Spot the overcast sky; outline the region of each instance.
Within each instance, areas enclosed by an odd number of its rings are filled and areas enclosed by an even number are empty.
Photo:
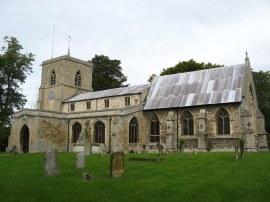
[[[173,66],[180,61],[192,59],[198,62],[209,62],[227,65],[232,65],[244,63],[245,51],[248,52],[252,67],[256,71],[262,70],[266,71],[270,70],[270,0],[264,0],[71,0],[0,0],[0,46],[4,45],[2,37],[7,36],[13,36],[17,38],[25,50],[36,55],[33,67],[34,72],[28,78],[23,86],[23,93],[27,96],[28,102],[27,107],[33,107],[37,96],[40,83],[42,61],[50,59],[52,54],[53,28],[55,24],[53,58],[67,54],[68,44],[68,35],[72,39],[70,44],[71,56],[87,61],[98,55],[102,54],[121,61],[123,72],[128,78],[128,83],[132,85],[147,83],[147,80],[152,73],[159,74],[163,68]]]

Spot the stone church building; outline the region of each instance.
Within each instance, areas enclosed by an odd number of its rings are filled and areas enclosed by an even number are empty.
[[[156,77],[151,84],[138,85],[94,92],[92,88],[92,64],[66,55],[42,62],[42,74],[37,105],[37,109],[23,109],[15,114],[9,140],[9,149],[15,145],[19,152],[39,152],[53,149],[70,152],[79,151],[87,141],[90,145],[89,149],[103,144],[109,152],[119,151],[130,152],[156,152],[158,143],[163,145],[166,151],[171,152],[178,151],[180,138],[185,140],[185,150],[205,151],[210,144],[213,151],[234,151],[235,143],[242,137],[245,141],[245,150],[250,151],[258,151],[268,149],[264,124],[264,117],[257,106],[257,99],[248,56],[244,64],[238,65]]]

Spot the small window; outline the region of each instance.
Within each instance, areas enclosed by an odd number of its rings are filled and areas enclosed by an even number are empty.
[[[70,110],[73,111],[75,110],[75,105],[76,104],[72,103],[70,105]]]
[[[137,143],[138,141],[138,130],[139,128],[137,119],[134,117],[133,117],[130,122],[129,127],[129,143]]]
[[[160,142],[160,127],[159,120],[157,116],[154,116],[151,121],[151,127],[150,142]]]
[[[81,87],[81,76],[80,71],[78,71],[75,76],[75,86],[77,87]]]
[[[54,86],[56,83],[56,74],[54,70],[52,70],[50,77],[50,86]]]
[[[86,103],[86,107],[87,109],[91,109],[91,101],[87,101]]]
[[[125,97],[125,106],[130,106],[130,97]]]
[[[217,114],[217,133],[220,135],[229,135],[230,133],[230,118],[228,112],[223,108],[221,108]]]
[[[182,120],[183,128],[183,135],[194,135],[194,123],[192,114],[188,111],[186,111],[183,115],[183,122]]]
[[[109,108],[109,99],[105,99],[104,102],[105,108]]]

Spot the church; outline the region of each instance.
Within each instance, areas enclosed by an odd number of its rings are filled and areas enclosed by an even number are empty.
[[[42,63],[42,73],[37,104],[37,109],[24,109],[15,113],[9,138],[9,148],[16,146],[19,153],[36,152],[41,152],[55,149],[60,152],[77,152],[82,151],[86,143],[90,146],[90,152],[101,145],[105,146],[108,152],[122,151],[127,152],[156,152],[158,143],[162,144],[166,152],[178,152],[180,139],[184,143],[185,151],[234,151],[235,145],[241,138],[245,140],[245,151],[261,151],[268,150],[264,120],[264,116],[258,108],[256,94],[249,59],[247,55],[243,64],[203,70],[155,77],[151,84],[138,85],[93,92],[92,85],[92,64],[67,55],[47,60]]]

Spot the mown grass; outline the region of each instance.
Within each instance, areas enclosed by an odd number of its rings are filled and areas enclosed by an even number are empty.
[[[158,157],[154,154],[130,154],[126,155],[125,166],[125,176],[121,178],[111,178],[109,174],[110,162],[110,156],[93,155],[86,157],[86,169],[75,169],[75,154],[69,153],[59,153],[59,176],[55,177],[48,177],[44,176],[44,172],[43,163],[44,153],[30,154],[6,155],[0,152],[0,201],[23,201],[27,202],[36,201],[66,201],[140,201],[220,201],[270,201],[270,153],[245,153],[245,159],[240,161],[234,161],[234,153],[215,153],[181,154],[173,154],[165,155],[165,160],[160,162],[144,162],[128,161],[128,157],[142,157],[149,158]],[[89,182],[82,181],[82,174],[87,171],[93,175],[94,180]]]

